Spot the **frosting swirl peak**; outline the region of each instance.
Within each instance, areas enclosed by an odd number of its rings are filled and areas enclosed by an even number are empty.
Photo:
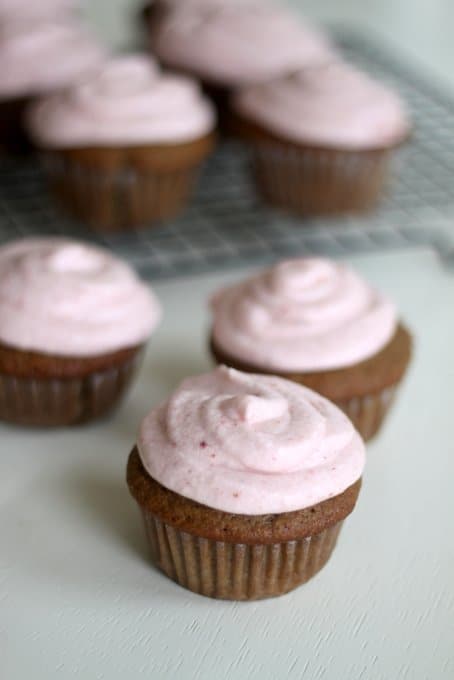
[[[152,59],[144,55],[132,55],[113,59],[95,71],[88,77],[69,90],[56,94],[37,103],[30,111],[29,126],[34,137],[47,145],[68,145],[75,146],[95,144],[99,145],[120,143],[129,144],[154,142],[161,143],[189,141],[210,132],[214,126],[214,115],[211,106],[202,95],[196,82],[184,77],[163,74]]]
[[[367,359],[382,349],[391,339],[397,324],[394,306],[345,265],[321,258],[302,258],[283,262],[245,281],[216,293],[212,302],[214,316],[213,337],[216,346],[234,358],[245,361],[262,370],[309,372],[343,368]]]
[[[138,450],[145,468],[153,478],[172,491],[213,508],[228,512],[251,515],[286,512],[305,508],[342,493],[361,476],[365,459],[364,444],[348,419],[338,408],[317,394],[294,383],[275,377],[246,374],[221,366],[211,373],[185,380],[168,401],[150,412],[141,425],[138,443]]]
[[[112,352],[141,344],[146,341],[160,319],[160,306],[152,291],[140,281],[129,266],[102,249],[61,238],[38,238],[15,241],[0,248],[0,342],[19,349],[69,357],[90,356]]]

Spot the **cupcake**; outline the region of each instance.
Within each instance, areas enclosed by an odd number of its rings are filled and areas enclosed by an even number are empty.
[[[172,0],[157,0],[152,5],[148,15],[151,49],[164,65],[189,74],[201,80],[207,91],[214,99],[221,114],[226,112],[230,92],[240,86],[268,80],[294,69],[324,62],[333,58],[333,49],[325,36],[280,5],[262,0],[187,0],[183,3]]]
[[[382,195],[388,175],[389,161],[394,151],[409,135],[409,123],[399,96],[347,64],[338,62],[300,70],[266,83],[243,88],[235,97],[232,105],[236,121],[236,133],[251,145],[257,186],[264,199],[274,206],[302,215],[345,213],[370,209],[376,205]]]
[[[138,367],[146,342],[159,321],[160,307],[151,290],[141,282],[128,266],[104,250],[61,238],[37,238],[20,240],[0,247],[0,420],[23,425],[51,427],[80,424],[105,415],[120,401]]]
[[[403,324],[398,320],[395,306],[345,265],[321,258],[303,258],[283,262],[238,284],[218,292],[212,300],[213,322],[211,337],[211,351],[217,362],[251,373],[275,374],[309,387],[333,402],[346,413],[365,440],[372,438],[380,428],[408,366],[411,354],[411,337]]]
[[[81,23],[70,17],[60,17],[53,19],[40,19],[13,17],[6,21],[0,21],[0,149],[13,152],[26,150],[30,144],[23,127],[23,117],[26,107],[38,96],[66,86],[76,81],[105,59],[105,53],[86,30]]]
[[[282,595],[309,580],[326,564],[335,546],[343,520],[353,511],[359,493],[365,456],[363,441],[343,413],[315,392],[277,377],[247,374],[221,367],[211,373],[185,380],[168,401],[151,411],[142,423],[137,445],[129,457],[127,476],[129,488],[142,513],[154,561],[167,576],[191,591],[218,599],[252,600]]]
[[[44,99],[30,109],[28,120],[30,134],[43,153],[53,192],[60,203],[73,217],[86,222],[96,229],[110,231],[148,225],[176,216],[186,205],[202,162],[213,148],[215,117],[209,102],[202,96],[196,83],[188,78],[161,73],[152,60],[145,56],[118,57],[97,70],[82,82],[72,88]]]

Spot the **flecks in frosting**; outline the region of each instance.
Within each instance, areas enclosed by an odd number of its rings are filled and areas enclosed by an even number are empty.
[[[217,346],[233,358],[245,361],[262,370],[313,372],[347,367],[371,357],[383,348],[393,336],[397,323],[395,306],[344,264],[320,258],[303,258],[283,262],[243,282],[220,291],[213,298],[213,338]]]
[[[400,143],[408,134],[410,125],[401,100],[394,92],[348,64],[337,62],[299,70],[269,82],[244,88],[236,96],[233,103],[235,110],[241,115],[292,141],[347,149],[384,148]]]
[[[168,489],[210,507],[227,512],[250,515],[286,512],[306,508],[342,493],[362,475],[365,459],[364,444],[346,416],[335,406],[319,395],[299,385],[279,378],[248,374],[221,367],[211,373],[185,380],[168,401],[151,411],[141,424],[138,447],[143,464],[150,475]]]
[[[334,52],[327,39],[314,28],[301,21],[286,8],[265,0],[250,0],[239,2],[228,0],[192,0],[180,3],[172,2],[163,3],[167,10],[159,21],[153,19],[151,27],[151,48],[163,62],[172,67],[187,69],[205,79],[226,86],[233,86],[265,80],[297,68],[332,60]]]
[[[0,97],[28,96],[54,90],[72,84],[102,62],[105,58],[105,52],[80,22],[68,16],[35,22],[32,18],[25,18],[21,21],[14,19],[1,25],[0,30]]]
[[[149,287],[142,283],[128,265],[102,249],[63,238],[38,238],[19,240],[0,247],[0,342],[20,349],[61,356],[90,356],[107,353],[141,344],[148,339],[160,319],[160,305]]]
[[[91,144],[101,145],[108,144],[175,143],[193,140],[210,132],[215,124],[213,109],[195,82],[187,78],[162,73],[150,57],[139,55],[114,58],[72,88],[44,99],[31,108],[29,115],[30,132],[37,142],[52,146],[81,146]]]

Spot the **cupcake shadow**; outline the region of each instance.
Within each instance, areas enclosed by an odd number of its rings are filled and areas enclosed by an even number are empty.
[[[78,505],[83,516],[82,520],[95,530],[103,540],[107,540],[120,547],[125,548],[146,563],[150,565],[150,558],[144,536],[144,530],[133,502],[130,497],[124,480],[109,479],[101,477],[81,477],[72,479],[68,493]]]

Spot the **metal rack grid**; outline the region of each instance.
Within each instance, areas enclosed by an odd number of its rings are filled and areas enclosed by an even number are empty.
[[[271,210],[263,205],[255,192],[249,171],[246,152],[241,146],[232,142],[223,144],[207,163],[194,200],[180,219],[164,226],[111,235],[99,235],[64,217],[55,209],[46,189],[44,179],[36,162],[5,162],[0,168],[0,243],[22,235],[63,234],[100,243],[129,260],[144,277],[153,279],[207,271],[236,265],[258,263],[297,253],[314,253],[334,255],[393,249],[415,245],[432,246],[447,264],[454,265],[454,102],[372,40],[347,32],[337,31],[337,41],[347,58],[397,89],[405,100],[415,123],[415,133],[411,141],[398,155],[399,171],[379,209],[369,216],[302,220]]]

